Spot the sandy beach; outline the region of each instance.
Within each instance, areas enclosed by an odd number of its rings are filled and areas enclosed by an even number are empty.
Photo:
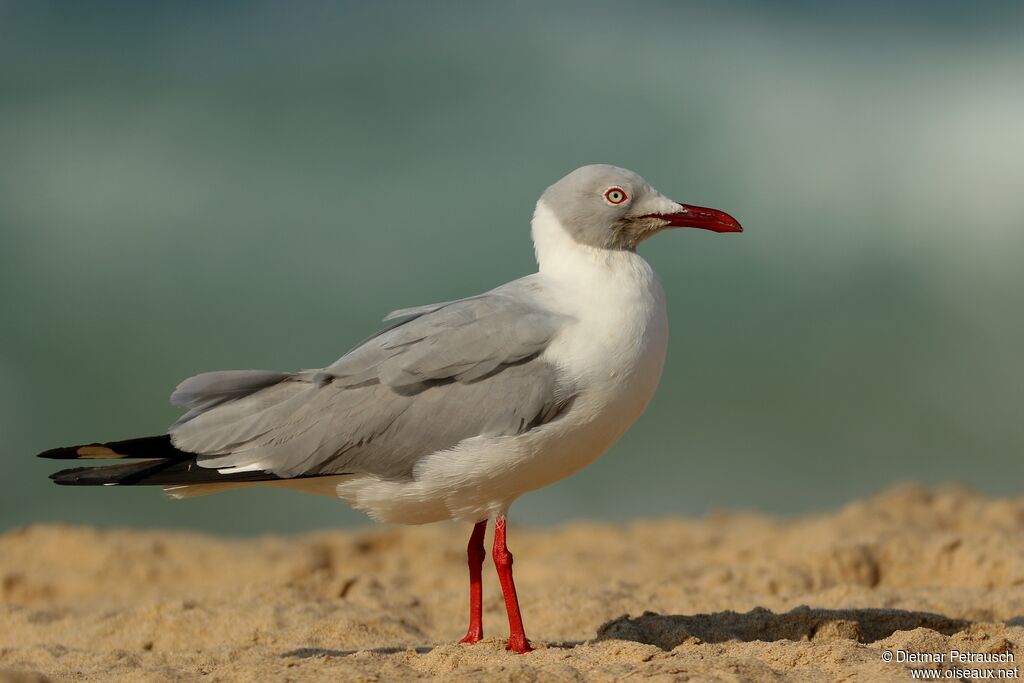
[[[465,525],[447,524],[415,528],[383,528],[239,540],[176,532],[109,531],[77,526],[38,525],[0,535],[0,681],[354,680],[613,680],[649,677],[659,680],[770,681],[910,681],[909,663],[885,662],[886,653],[1012,653],[1015,663],[947,664],[943,666],[1020,669],[1024,654],[1024,498],[992,499],[961,488],[903,486],[827,513],[791,519],[732,512],[713,513],[702,519],[654,519],[617,525],[573,523],[546,531],[512,527],[510,539],[527,630],[538,651],[518,657],[503,650],[507,627],[499,590],[489,561],[485,568],[485,642],[471,646],[455,644],[466,626]]]

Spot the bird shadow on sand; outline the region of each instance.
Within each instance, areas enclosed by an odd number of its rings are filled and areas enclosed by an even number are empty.
[[[622,640],[654,645],[667,651],[685,642],[719,643],[729,641],[824,641],[844,639],[870,643],[887,637],[898,631],[926,628],[945,635],[952,635],[967,628],[972,622],[927,612],[879,608],[843,609],[822,609],[802,606],[781,614],[759,607],[745,613],[727,611],[710,614],[684,615],[664,615],[648,611],[638,617],[622,616],[600,625],[592,642]],[[306,658],[351,656],[360,652],[387,655],[411,651],[424,655],[434,650],[433,646],[406,647],[339,650],[321,648],[300,648],[284,653],[282,657]],[[587,641],[545,642],[544,648],[572,649]],[[1024,616],[1007,623],[1020,620],[1024,626]]]
[[[667,651],[687,641],[713,643],[729,641],[826,640],[848,639],[867,644],[885,638],[897,631],[926,628],[949,636],[970,626],[971,622],[934,613],[880,608],[845,609],[819,609],[802,606],[781,614],[759,607],[745,613],[729,611],[694,615],[663,615],[647,611],[639,617],[622,616],[599,626],[596,640],[625,640],[654,645]]]
[[[385,647],[354,650],[339,650],[315,647],[298,648],[281,654],[281,658],[297,658],[301,659],[323,657],[343,657],[363,653],[386,655],[396,654],[414,650],[418,654],[427,654],[433,650],[433,646],[422,646],[416,647],[406,646],[404,647]]]
[[[370,648],[358,650],[339,650],[323,648],[299,648],[283,653],[281,658],[296,658],[339,657],[350,656],[362,653],[385,655],[397,654],[412,651],[418,654],[426,654],[434,650],[434,646],[422,646],[416,647],[407,646],[403,647],[390,647]],[[542,644],[544,648],[571,649],[581,644],[585,641],[566,641],[564,642],[551,642]]]

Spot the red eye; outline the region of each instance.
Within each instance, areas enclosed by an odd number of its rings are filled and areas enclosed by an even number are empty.
[[[611,187],[605,191],[604,195],[603,195],[606,201],[611,204],[616,205],[623,203],[629,198],[626,192],[622,189],[618,187]]]

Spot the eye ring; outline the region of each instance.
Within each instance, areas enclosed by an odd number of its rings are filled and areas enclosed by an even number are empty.
[[[621,188],[617,186],[614,186],[607,189],[603,194],[603,196],[606,202],[612,205],[620,205],[629,199],[629,195]]]

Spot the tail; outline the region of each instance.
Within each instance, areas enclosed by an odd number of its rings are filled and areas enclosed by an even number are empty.
[[[172,445],[169,434],[132,439],[51,449],[38,455],[43,458],[80,460],[95,459],[141,459],[141,461],[94,467],[79,467],[61,470],[49,476],[58,485],[136,485],[185,486],[208,484],[250,483],[280,480],[274,473],[261,470],[225,473],[197,464],[195,455],[178,449]]]

